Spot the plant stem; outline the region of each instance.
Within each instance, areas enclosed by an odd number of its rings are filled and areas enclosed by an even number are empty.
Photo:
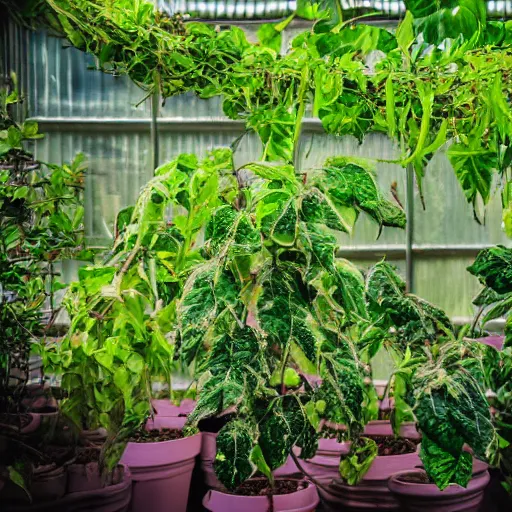
[[[331,493],[329,489],[323,484],[321,483],[315,478],[308,473],[303,467],[295,453],[294,454],[293,450],[294,449],[290,450],[290,455],[300,471],[318,487],[322,489],[327,493]]]

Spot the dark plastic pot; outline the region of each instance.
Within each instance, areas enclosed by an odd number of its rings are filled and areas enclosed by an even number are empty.
[[[205,509],[211,512],[268,512],[270,503],[268,496],[242,496],[226,493],[216,490],[209,490],[203,500],[203,505]],[[315,486],[311,483],[303,481],[303,488],[294,493],[283,495],[276,495],[272,497],[272,508],[273,512],[311,512],[315,511],[319,503],[319,497]]]
[[[170,400],[166,399],[152,399],[152,404],[155,410],[157,416],[186,416],[190,414],[194,409],[196,405],[196,401],[191,399],[186,399],[182,400],[179,406],[173,404]]]
[[[68,470],[67,493],[85,492],[103,488],[104,484],[102,480],[97,460],[99,459],[101,448],[93,446],[95,447],[81,448],[78,449],[77,457],[78,455],[90,453],[95,453],[95,461],[91,461],[84,464],[76,463],[69,465]]]
[[[132,475],[133,483],[132,512],[147,512],[149,506],[151,512],[186,512],[191,479],[196,457],[199,453],[201,448],[201,433],[193,436],[176,440],[151,443],[128,443],[120,461],[129,467]],[[167,425],[161,424],[162,428],[174,428]]]
[[[34,503],[49,502],[58,500],[65,495],[67,482],[67,474],[66,469],[62,466],[58,466],[55,464],[48,464],[48,465],[37,467],[34,471],[29,492]],[[2,492],[1,499],[7,502],[22,504],[27,504],[29,498],[22,489],[8,480]]]
[[[99,428],[94,430],[84,430],[80,433],[81,443],[84,446],[94,446],[101,447],[105,442],[107,438],[107,432],[104,428]]]
[[[67,494],[71,493],[91,491],[102,488],[103,486],[98,464],[97,462],[92,462],[85,464],[73,464],[68,467]]]
[[[388,480],[392,474],[404,470],[413,469],[421,464],[418,454],[414,453],[401,455],[377,456],[361,482],[356,486],[350,486],[343,483],[339,474],[340,455],[348,453],[350,447],[350,443],[339,443],[333,439],[324,439],[319,441],[319,448],[314,458],[304,462],[303,465],[308,474],[324,486],[318,489],[326,511],[335,511],[347,509],[356,510],[366,509],[387,510],[396,510],[400,507],[397,500],[390,492],[387,485]]]
[[[201,459],[201,467],[203,471],[206,486],[213,489],[223,489],[223,486],[217,478],[214,469],[213,465],[216,455],[216,438],[218,434],[216,433],[202,432]],[[301,474],[290,455],[285,463],[285,464],[273,472],[274,476],[283,478],[284,477],[291,477]],[[300,449],[294,449],[298,455],[300,453]]]
[[[490,479],[488,471],[479,472],[472,479],[466,488],[456,485],[451,485],[441,491],[433,484],[405,481],[404,477],[420,476],[425,474],[423,470],[411,470],[394,474],[388,483],[390,491],[395,495],[405,511],[416,512],[477,512],[484,497],[484,491]]]
[[[7,506],[1,511],[10,512],[116,512],[127,512],[130,506],[132,487],[132,482],[129,469],[125,466],[119,466],[118,479],[114,484],[104,488],[92,491],[80,492],[69,494],[60,500],[19,507],[13,507]]]

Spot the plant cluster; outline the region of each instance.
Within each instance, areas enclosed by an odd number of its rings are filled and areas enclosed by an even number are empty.
[[[174,332],[176,299],[180,296],[184,280],[195,263],[204,259],[195,242],[210,215],[211,210],[233,195],[237,185],[230,169],[231,155],[227,150],[219,150],[200,161],[193,155],[181,155],[171,162],[157,169],[155,177],[144,187],[135,205],[121,210],[116,219],[116,236],[111,249],[100,263],[80,268],[79,280],[71,285],[64,302],[71,320],[69,329],[64,339],[47,346],[43,356],[46,370],[61,375],[66,398],[62,401],[61,409],[78,428],[92,430],[103,426],[114,436],[112,464],[116,464],[126,440],[151,415],[152,382],[161,377],[171,386],[171,372],[175,366],[175,347]],[[166,215],[171,205],[176,213],[170,222]]]
[[[348,439],[357,436],[363,428],[363,383],[355,347],[343,333],[366,315],[363,276],[351,263],[334,257],[339,245],[335,232],[350,231],[361,211],[381,225],[404,227],[405,215],[399,206],[383,198],[369,169],[344,158],[330,158],[323,167],[301,175],[290,165],[252,163],[232,172],[249,174],[232,199],[214,210],[205,230],[204,249],[209,259],[197,267],[185,283],[177,311],[182,356],[187,364],[194,360],[200,376],[199,401],[188,422],[193,426],[204,419],[230,413],[234,415],[220,430],[217,440],[216,473],[226,488],[234,489],[258,469],[270,477],[273,470],[282,465],[295,445],[302,447],[301,457],[310,457],[315,453],[321,420],[345,425]],[[322,379],[318,387],[308,381],[307,374]]]
[[[495,170],[501,180],[506,233],[512,234],[509,189],[511,156],[510,141],[511,110],[509,105],[512,31],[511,22],[487,21],[484,1],[465,2],[457,0],[439,6],[429,0],[409,0],[407,14],[395,33],[379,27],[345,21],[337,2],[312,3],[299,1],[297,13],[275,25],[263,24],[258,33],[261,41],[255,44],[248,42],[243,31],[236,27],[224,29],[197,22],[184,23],[182,18],[169,18],[145,2],[91,2],[87,0],[35,0],[23,12],[26,20],[34,19],[50,28],[55,34],[65,36],[75,47],[96,55],[100,70],[115,74],[124,73],[150,93],[158,89],[164,98],[191,91],[203,98],[222,95],[224,112],[230,119],[245,119],[247,129],[258,133],[264,147],[263,160],[292,162],[300,135],[302,118],[309,111],[320,119],[326,132],[337,135],[354,135],[360,142],[369,132],[384,132],[398,142],[402,154],[398,163],[414,166],[420,188],[426,165],[436,151],[450,141],[448,155],[460,184],[478,219],[483,216],[480,207],[489,201]],[[282,32],[294,16],[318,20],[311,29],[296,36],[285,54],[279,54]]]
[[[478,318],[483,329],[488,321],[501,317],[506,317],[504,346],[500,352],[493,347],[486,347],[485,380],[487,387],[495,393],[492,403],[495,413],[494,419],[499,437],[499,465],[505,478],[505,485],[508,492],[512,495],[512,345],[512,322],[511,318],[512,292],[511,278],[512,266],[512,250],[501,246],[496,246],[480,252],[475,261],[468,269],[470,273],[478,277],[484,287],[473,303],[479,307]]]
[[[405,213],[378,190],[369,163],[334,157],[309,172],[295,168],[303,120],[308,111],[320,119],[327,133],[354,136],[360,141],[370,132],[385,132],[400,144],[402,166],[414,166],[420,187],[425,166],[434,153],[451,140],[448,155],[468,200],[475,208],[489,199],[494,169],[502,179],[505,230],[509,227],[510,117],[511,30],[507,23],[487,22],[480,2],[452,2],[438,9],[425,0],[409,0],[409,11],[395,33],[345,20],[336,3],[299,3],[296,15],[316,20],[311,29],[295,37],[285,55],[280,54],[281,34],[292,19],[259,28],[260,43],[249,43],[240,28],[219,29],[202,23],[184,23],[181,17],[169,18],[144,1],[33,0],[25,12],[80,49],[94,54],[102,71],[127,75],[151,94],[158,90],[164,98],[191,91],[203,98],[222,95],[224,112],[232,119],[244,119],[248,130],[258,133],[263,145],[262,161],[235,168],[230,150],[216,150],[203,160],[184,154],[159,169],[134,206],[119,213],[113,248],[102,263],[82,269],[66,300],[72,326],[62,343],[50,346],[44,353],[46,369],[62,374],[67,397],[61,406],[80,428],[107,427],[116,448],[110,467],[124,442],[151,414],[151,379],[162,376],[168,380],[177,359],[193,367],[198,378],[199,400],[188,422],[192,430],[211,417],[225,416],[217,441],[216,474],[226,487],[233,490],[258,470],[272,480],[272,473],[298,445],[304,458],[314,455],[318,438],[341,426],[339,437],[354,440],[351,453],[339,465],[344,480],[356,484],[377,454],[375,441],[359,437],[374,408],[375,393],[364,377],[371,377],[370,361],[383,346],[393,353],[397,368],[389,385],[395,401],[395,431],[403,420],[416,418],[425,438],[421,454],[428,475],[441,489],[454,482],[465,486],[471,476],[471,458],[462,447],[469,443],[477,457],[493,459],[498,443],[481,387],[480,353],[455,339],[447,316],[435,306],[405,292],[405,285],[386,262],[379,263],[365,276],[350,263],[336,258],[340,232],[351,232],[360,212],[366,213],[381,226],[404,227]],[[166,210],[173,206],[173,219],[167,222]]]
[[[42,335],[55,319],[57,310],[53,294],[63,286],[58,280],[53,265],[58,261],[65,258],[79,257],[83,246],[83,185],[84,157],[80,154],[72,164],[60,166],[36,162],[23,143],[42,137],[35,122],[29,121],[19,124],[13,120],[11,109],[22,101],[16,89],[15,77],[13,75],[11,87],[0,90],[0,303],[1,325],[0,330],[1,350],[0,387],[2,402],[2,410],[19,406],[16,400],[10,404],[12,397],[10,379],[20,378],[18,393],[22,393],[28,376],[27,367],[31,341]],[[45,326],[40,313],[43,306],[49,307],[50,313]],[[16,367],[22,374],[13,378],[12,372]]]
[[[65,286],[60,282],[54,265],[65,258],[79,258],[84,256],[83,194],[84,156],[79,154],[73,163],[61,165],[45,164],[35,161],[26,143],[42,137],[35,122],[16,123],[13,113],[14,107],[21,104],[23,99],[16,90],[16,79],[13,74],[10,84],[0,90],[0,441],[0,480],[8,479],[25,489],[34,467],[31,462],[37,459],[38,463],[46,459],[34,446],[47,441],[44,435],[38,440],[28,440],[20,433],[23,426],[23,414],[27,409],[26,403],[30,353],[41,348],[37,342],[48,334],[59,310],[54,294]]]

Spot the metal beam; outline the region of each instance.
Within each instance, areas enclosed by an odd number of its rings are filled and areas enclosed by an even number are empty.
[[[159,137],[158,114],[159,108],[160,96],[159,92],[155,92],[150,98],[151,102],[151,116],[150,131],[152,151],[152,171],[154,171],[158,168],[159,164]]]
[[[149,132],[153,121],[149,118],[139,119],[135,118],[61,117],[34,117],[30,120],[37,121],[42,132],[63,132],[86,133],[90,131],[105,133]],[[246,128],[243,120],[232,120],[220,117],[197,117],[185,118],[174,117],[172,118],[158,118],[157,123],[159,132],[209,132],[214,131],[231,132],[235,131],[242,132]],[[317,119],[307,117],[303,124],[303,129],[309,133],[313,132],[324,133],[321,122]]]
[[[413,244],[410,248],[410,256],[423,259],[430,258],[463,257],[475,257],[481,250],[494,246],[491,244],[465,244],[453,245],[431,244]],[[402,245],[362,245],[354,247],[340,249],[337,254],[339,257],[371,260],[385,257],[392,260],[406,260],[408,252],[406,244]]]

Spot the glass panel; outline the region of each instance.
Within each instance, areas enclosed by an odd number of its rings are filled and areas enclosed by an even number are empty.
[[[348,156],[368,158],[377,158],[391,160],[397,158],[397,151],[386,136],[377,134],[369,135],[361,145],[354,137],[339,137],[331,136],[320,133],[304,133],[301,139],[300,151],[301,159],[299,167],[303,169],[309,169],[323,165],[325,159],[331,156]],[[357,221],[354,231],[353,236],[343,235],[342,244],[348,248],[355,247],[359,245],[381,246],[385,245],[398,246],[405,246],[405,231],[395,228],[383,228],[380,238],[378,225],[367,216],[363,214]],[[376,175],[378,183],[386,198],[391,199],[390,188],[396,182],[397,195],[405,207],[405,172],[400,166],[387,163],[378,162]]]
[[[488,206],[484,225],[477,224],[473,216],[472,205],[468,203],[445,153],[437,153],[427,167],[424,180],[424,195],[426,203],[426,210],[422,208],[418,190],[415,194],[415,213],[414,240],[416,244],[458,245],[463,244],[488,244],[507,243],[507,239],[501,228],[501,201],[499,192],[495,192]]]
[[[21,71],[27,74],[24,78],[24,87],[28,95],[30,116],[35,117],[95,117],[150,118],[150,109],[148,100],[138,107],[136,106],[146,94],[126,77],[115,77],[89,68],[94,66],[94,58],[72,47],[65,48],[65,40],[49,36],[43,32],[27,32],[27,68]]]
[[[465,256],[444,256],[435,258],[415,259],[414,271],[416,287],[415,293],[425,299],[430,301],[444,309],[450,318],[467,318],[473,316],[474,309],[471,303],[480,288],[478,280],[467,272],[466,268],[473,262],[474,258]]]
[[[105,245],[110,239],[116,214],[119,210],[135,201],[141,188],[146,184],[152,174],[150,169],[151,151],[149,134],[110,134],[93,133],[49,133],[37,143],[35,154],[37,158],[45,161],[58,163],[71,160],[77,152],[83,152],[87,155],[89,167],[86,176],[85,210],[86,214],[86,233],[91,245]]]

